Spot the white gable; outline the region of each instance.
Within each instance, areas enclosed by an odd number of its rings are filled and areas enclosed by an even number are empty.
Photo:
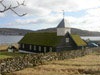
[[[57,36],[64,36],[67,32],[71,33],[71,31],[70,24],[67,22],[68,21],[63,18],[61,22],[58,24],[57,29]]]

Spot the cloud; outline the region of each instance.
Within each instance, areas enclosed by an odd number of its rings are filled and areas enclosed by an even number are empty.
[[[20,7],[16,9],[15,10],[20,14],[24,13],[28,13],[28,17],[29,15],[32,16],[44,16],[48,15],[52,12],[54,11],[59,12],[61,12],[61,10],[65,10],[67,12],[71,12],[83,10],[91,8],[96,8],[100,6],[100,0],[76,0],[78,1],[74,0],[26,0],[25,5],[26,3],[26,7]],[[16,6],[17,4],[16,0],[3,0],[5,1],[3,3],[7,6],[9,6],[11,3],[12,6]],[[17,1],[21,3],[23,0],[17,0]]]
[[[54,11],[61,11],[61,10],[66,10],[66,11],[79,11],[79,10],[83,10],[83,9],[96,8],[97,7],[100,6],[100,4],[99,5],[100,1],[99,0],[77,0],[77,1],[76,0],[41,0],[41,1],[40,0],[32,1],[32,0],[29,0],[29,2],[31,2],[30,7],[32,7],[33,5],[31,5],[35,3],[35,4],[37,7],[43,7],[44,8],[50,9]],[[36,3],[35,3],[36,2]]]
[[[72,27],[73,27],[86,30],[95,31],[100,31],[100,13],[99,15],[100,11],[100,8],[92,8],[94,9],[89,9],[86,11],[86,15],[84,16],[79,18],[75,17],[72,17],[70,16],[66,18],[70,20],[69,21]]]
[[[52,27],[56,27],[61,20],[62,18],[62,16],[60,12],[63,10],[65,10],[65,12],[70,12],[68,13],[73,12],[71,13],[76,12],[80,12],[78,11],[83,10],[87,13],[81,17],[67,16],[65,17],[69,22],[71,24],[71,28],[72,27],[83,29],[94,31],[100,31],[100,25],[99,27],[100,21],[99,22],[100,18],[100,7],[99,9],[100,5],[100,0],[26,0],[25,5],[26,3],[26,7],[24,7],[22,6],[14,10],[20,14],[27,13],[29,14],[23,18],[14,18],[14,22],[9,22],[9,23],[7,22],[6,26],[12,27],[10,26],[14,25],[12,26],[17,27],[19,26],[19,28],[30,28],[34,29],[35,28],[39,29]],[[16,0],[5,0],[5,5],[10,6],[8,5],[12,4],[12,6],[16,6],[17,5]],[[8,15],[6,14],[10,15],[14,15],[14,16],[16,15],[12,13],[14,12],[9,11],[4,14]],[[24,0],[18,0],[20,3]],[[1,8],[3,9],[2,6]]]
[[[93,9],[87,10],[87,13],[92,16],[96,16],[100,17],[100,8],[97,8]]]
[[[99,13],[98,14],[100,8],[94,8],[96,9],[92,8],[94,9],[89,9],[86,11],[86,15],[85,15],[81,17],[66,16],[65,17],[66,21],[67,19],[69,23],[70,23],[71,27],[77,28],[85,30],[96,31],[100,31],[100,23],[99,19],[100,21],[100,17],[97,16],[100,16]],[[62,15],[60,14],[50,14],[50,15],[33,18],[32,18],[28,19],[30,18],[24,19],[17,19],[16,18],[15,23],[12,24],[12,23],[8,25],[13,25],[25,28],[27,26],[31,26],[29,27],[27,28],[31,28],[32,27],[33,30],[34,28],[37,29],[44,29],[45,28],[56,27],[62,19]],[[91,11],[95,11],[96,12],[91,12]]]
[[[4,13],[0,13],[0,16],[1,18],[6,16],[5,15]]]

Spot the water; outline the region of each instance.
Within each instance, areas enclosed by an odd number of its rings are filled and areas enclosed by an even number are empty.
[[[85,39],[83,40],[89,39],[93,41],[100,41],[100,36],[83,36],[80,38]]]
[[[10,36],[12,35],[5,36],[1,36],[0,34],[0,45],[3,44],[15,44],[19,42],[23,37],[24,36]],[[94,41],[98,40],[96,41],[100,40],[100,36],[95,37],[93,36],[83,36],[80,38],[87,40],[85,39],[89,39]]]
[[[9,35],[5,36],[0,35],[0,45],[7,44],[15,44],[19,42],[23,37],[24,36],[13,36]]]

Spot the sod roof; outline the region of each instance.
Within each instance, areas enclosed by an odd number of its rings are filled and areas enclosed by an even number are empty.
[[[64,36],[57,36],[57,33],[55,32],[30,32],[32,33],[27,33],[24,37],[19,43],[30,44],[39,45],[41,45],[46,46],[44,45],[49,46],[57,46],[57,45],[63,37]]]
[[[57,32],[30,32],[32,33],[27,33],[20,41],[19,43],[30,44],[36,45],[49,46],[57,46],[62,38],[64,37],[62,36],[57,36]],[[75,35],[71,35],[69,34],[77,46],[84,46],[87,44],[79,37],[81,36]]]
[[[76,35],[71,35],[71,36],[73,40],[76,44],[78,46],[83,46],[87,45],[81,38],[80,36]]]

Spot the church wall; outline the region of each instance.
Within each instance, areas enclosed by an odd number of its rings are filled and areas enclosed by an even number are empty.
[[[76,45],[71,38],[69,34],[66,34],[65,36],[57,46],[57,50],[58,52],[62,51],[69,50],[77,49],[77,46]],[[66,42],[66,38],[70,40]]]

